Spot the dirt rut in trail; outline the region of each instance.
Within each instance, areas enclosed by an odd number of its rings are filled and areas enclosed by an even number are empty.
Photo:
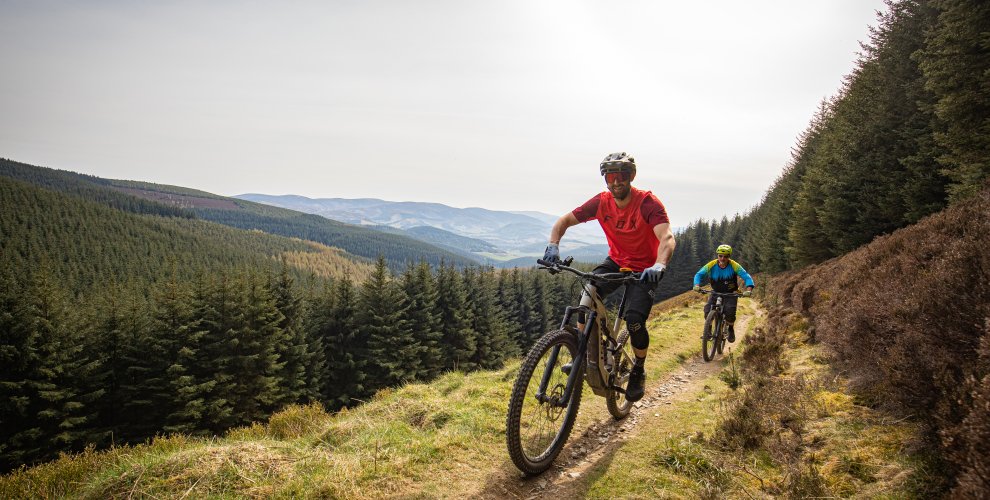
[[[635,404],[628,417],[619,421],[606,417],[593,422],[580,435],[572,434],[566,446],[550,469],[542,474],[530,477],[513,469],[490,479],[480,498],[505,498],[528,499],[555,498],[583,498],[587,484],[580,479],[600,464],[607,463],[624,442],[637,434],[639,423],[648,421],[657,411],[693,398],[704,389],[704,380],[720,372],[722,356],[711,362],[704,362],[701,356],[699,339],[699,352],[654,384],[649,381],[645,397]],[[755,314],[740,315],[736,323],[737,338],[736,345],[740,342],[748,329],[749,322],[756,316],[762,316],[762,311],[757,308]],[[581,405],[604,403],[600,398],[584,397]]]

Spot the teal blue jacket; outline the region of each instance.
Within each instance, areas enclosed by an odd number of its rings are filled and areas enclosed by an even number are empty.
[[[725,293],[736,291],[738,288],[738,283],[737,276],[743,278],[746,287],[755,287],[754,281],[747,271],[739,264],[735,261],[729,258],[729,265],[724,268],[719,267],[716,259],[702,266],[695,275],[694,280],[694,285],[699,286],[707,275],[711,281],[712,287],[716,292]]]

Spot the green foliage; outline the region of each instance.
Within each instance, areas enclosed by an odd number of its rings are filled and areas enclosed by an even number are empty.
[[[472,328],[473,316],[472,312],[468,307],[468,292],[465,287],[463,278],[453,267],[441,266],[437,271],[436,278],[437,288],[444,291],[438,298],[437,304],[440,314],[444,353],[444,368],[448,370],[457,370],[470,371],[477,368],[472,360],[477,348],[477,339],[478,333]]]
[[[324,356],[327,368],[320,394],[323,402],[333,410],[355,405],[357,401],[370,396],[371,392],[366,385],[368,356],[367,351],[367,339],[362,330],[357,327],[358,300],[353,283],[347,279],[341,279],[332,286],[326,286],[320,296],[312,298],[306,325],[310,337],[320,340],[324,349]]]
[[[35,187],[0,176],[0,235],[0,253],[17,273],[44,264],[68,286],[73,295],[100,288],[110,281],[125,283],[134,281],[155,282],[174,275],[177,279],[190,280],[207,273],[220,270],[229,272],[240,269],[263,269],[273,267],[274,257],[286,252],[316,252],[313,247],[301,241],[237,230],[198,220],[135,214],[108,207],[101,204]],[[299,278],[304,275],[301,270],[292,269]]]
[[[43,268],[33,272],[25,284],[6,277],[0,281],[0,299],[4,306],[0,347],[3,364],[0,369],[0,396],[5,402],[2,408],[3,424],[0,428],[0,465],[3,469],[53,459],[60,450],[73,449],[83,441],[85,429],[92,417],[86,413],[85,403],[96,396],[85,391],[84,379],[92,370],[83,350],[82,339],[71,324],[66,296],[47,269]]]
[[[990,6],[979,0],[934,0],[930,2],[938,17],[937,21],[926,33],[925,45],[917,54],[925,79],[925,88],[935,95],[934,113],[936,120],[933,141],[944,151],[934,159],[944,168],[941,172],[951,180],[947,192],[954,201],[976,193],[990,172],[990,84],[986,78],[990,68],[990,44],[987,37],[990,32]]]
[[[990,47],[985,34],[990,31],[990,11],[983,1],[910,0],[888,3],[888,11],[881,14],[859,61],[838,95],[824,101],[794,149],[790,163],[759,204],[743,218],[741,233],[751,271],[776,272],[817,263],[850,251],[880,236],[912,223],[978,191],[990,173],[990,90],[985,77],[990,68]],[[702,244],[704,235],[694,234],[695,240]]]
[[[510,337],[511,325],[504,312],[499,306],[495,272],[492,268],[467,269],[464,274],[465,287],[472,292],[468,295],[468,305],[472,321],[470,327],[477,335],[476,349],[471,358],[472,365],[485,370],[500,369],[506,359],[519,355],[520,351]]]
[[[67,171],[42,168],[0,158],[0,176],[49,190],[63,193],[73,197],[130,213],[189,218],[193,218],[194,214],[188,210],[139,198],[107,188],[111,185],[109,180]]]
[[[418,370],[414,378],[421,380],[431,380],[440,374],[444,367],[442,342],[444,337],[441,328],[441,312],[438,307],[440,290],[435,282],[429,265],[424,261],[414,266],[410,264],[402,276],[401,286],[409,300],[409,306],[405,312],[405,318],[411,328],[414,339],[421,348],[418,363]]]
[[[411,323],[405,318],[409,305],[409,300],[405,293],[391,277],[383,257],[380,256],[373,274],[361,287],[359,296],[358,327],[367,341],[368,384],[372,391],[413,381],[418,373],[422,347],[414,336]]]

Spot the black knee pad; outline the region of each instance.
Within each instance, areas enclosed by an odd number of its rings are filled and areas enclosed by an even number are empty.
[[[642,350],[648,348],[649,344],[649,336],[645,324],[645,319],[639,315],[635,314],[630,314],[626,316],[627,327],[630,334],[631,345],[636,349]]]

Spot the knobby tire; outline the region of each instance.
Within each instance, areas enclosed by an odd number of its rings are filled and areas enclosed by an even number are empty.
[[[704,361],[708,362],[714,359],[717,349],[719,329],[719,323],[717,320],[717,311],[713,308],[709,313],[706,318],[702,340],[702,352]]]
[[[572,370],[583,366],[576,358],[578,349],[577,335],[566,330],[554,330],[544,335],[531,349],[522,363],[511,393],[506,424],[506,441],[509,454],[516,466],[526,474],[539,474],[549,468],[566,443],[574,424],[580,402],[584,381],[580,373],[566,408],[558,407],[547,402],[542,403],[535,398],[545,370],[551,370],[551,377],[546,389],[546,394],[555,398],[561,396],[567,381],[567,375],[560,369],[565,363],[572,362]],[[554,366],[546,366],[552,351],[557,346],[561,346]]]
[[[728,337],[727,322],[723,315],[718,319],[718,330],[719,332],[717,346],[717,350],[718,354],[722,354]]]

